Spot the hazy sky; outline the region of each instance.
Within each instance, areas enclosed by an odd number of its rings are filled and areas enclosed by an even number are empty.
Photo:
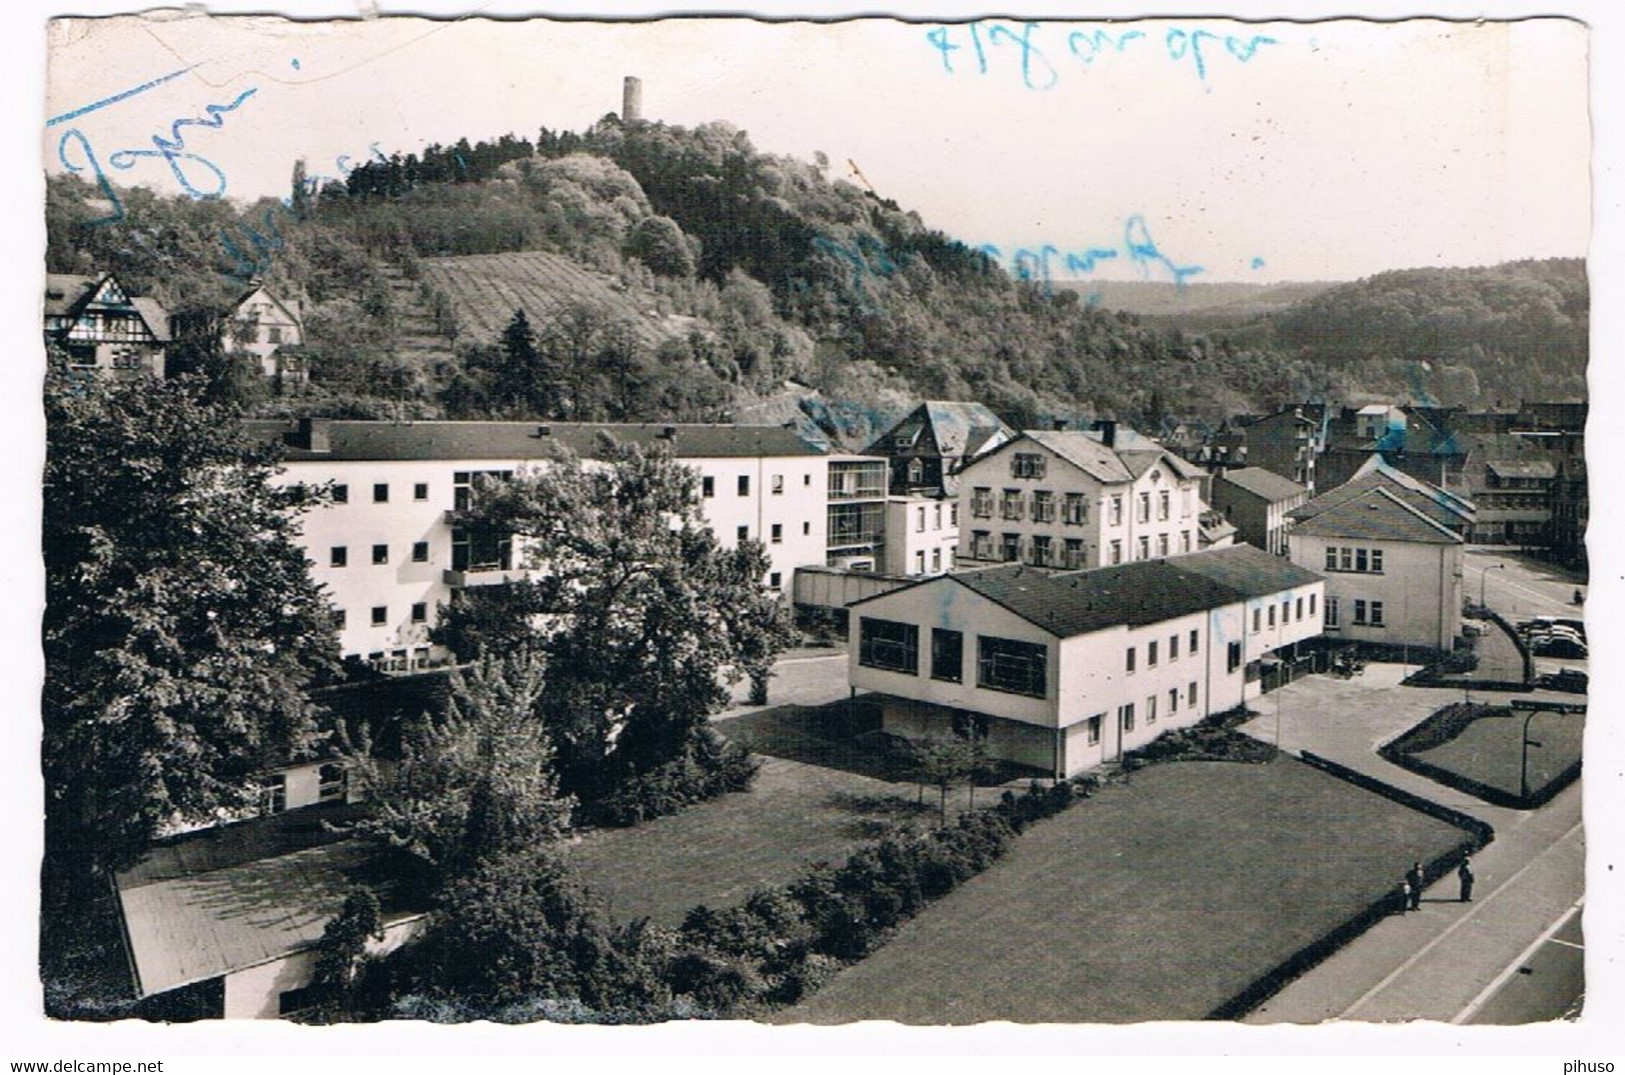
[[[583,127],[620,106],[622,75],[642,77],[645,117],[688,126],[720,118],[745,129],[760,149],[807,158],[822,149],[842,176],[855,164],[872,187],[957,238],[1004,252],[1051,245],[1054,271],[1089,263],[1102,276],[1134,277],[1129,246],[1153,244],[1169,263],[1150,266],[1154,279],[1199,266],[1192,279],[1345,279],[1399,266],[1484,264],[1520,257],[1586,254],[1589,209],[1586,29],[1578,21],[1240,23],[1209,20],[1024,24],[1002,20],[971,27],[870,20],[829,25],[690,19],[634,24],[392,18],[334,23],[173,15],[166,19],[58,21],[49,35],[47,117],[57,117],[180,71],[173,79],[45,128],[46,165],[60,171],[62,156],[90,176],[89,152],[114,181],[183,189],[155,147],[178,119],[207,118],[206,105],[231,106],[216,129],[182,126],[181,176],[199,193],[285,194],[294,158],[331,175],[372,152],[413,151],[431,142]]]

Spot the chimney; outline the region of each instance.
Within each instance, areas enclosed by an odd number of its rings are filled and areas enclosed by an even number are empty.
[[[1056,432],[1061,432],[1066,430],[1067,426],[1067,420],[1057,418],[1052,421],[1052,429]]]
[[[667,425],[663,427],[660,435],[662,439],[674,440],[677,433],[677,427],[674,425]]]
[[[543,424],[537,426],[536,435],[539,438],[543,438],[550,437],[552,432],[550,425]]]
[[[304,417],[298,420],[298,427],[294,439],[293,447],[316,452],[327,452],[331,451],[330,438],[330,424],[329,419]]]
[[[630,124],[641,120],[641,80],[633,76],[625,76],[623,87],[623,104],[621,117],[623,124]]]
[[[1100,432],[1102,444],[1108,448],[1115,448],[1115,437],[1117,424],[1115,420],[1103,419],[1095,423]]]

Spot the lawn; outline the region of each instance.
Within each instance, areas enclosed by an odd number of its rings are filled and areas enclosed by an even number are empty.
[[[1002,861],[929,908],[865,961],[844,970],[807,1002],[777,1015],[774,1022],[835,1023],[885,1018],[915,1025],[988,1021],[1105,1023],[1203,1018],[1303,948],[1391,891],[1410,862],[1447,852],[1468,840],[1466,833],[1282,755],[1266,765],[1188,761],[1154,766],[1022,834]]]
[[[589,884],[610,898],[612,915],[623,920],[646,916],[661,924],[676,925],[695,904],[726,908],[740,902],[758,887],[788,883],[800,875],[807,863],[820,860],[841,861],[857,846],[877,836],[891,821],[916,817],[935,818],[934,797],[927,796],[927,808],[915,808],[916,785],[887,781],[888,771],[877,757],[850,742],[821,735],[826,710],[788,706],[718,724],[719,730],[763,756],[763,766],[752,791],[730,795],[633,828],[596,830],[571,847],[570,858]]]
[[[1500,707],[1450,705],[1438,711],[1381,750],[1384,756],[1400,765],[1502,806],[1525,807],[1542,804],[1576,777],[1581,754],[1585,717],[1578,713],[1537,712],[1528,723],[1528,736],[1533,743],[1528,750],[1528,800],[1521,797],[1520,774],[1523,759],[1522,734],[1527,714]]]

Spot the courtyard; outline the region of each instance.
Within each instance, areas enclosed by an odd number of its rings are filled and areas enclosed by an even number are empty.
[[[1519,711],[1503,706],[1452,704],[1434,714],[1383,748],[1383,755],[1395,763],[1501,806],[1527,807],[1541,804],[1578,776],[1586,715],[1554,709]]]

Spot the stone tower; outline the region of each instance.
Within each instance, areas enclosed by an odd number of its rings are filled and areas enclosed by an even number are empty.
[[[641,80],[633,76],[626,76],[624,80],[623,93],[623,104],[621,116],[623,124],[629,124],[641,120]]]

